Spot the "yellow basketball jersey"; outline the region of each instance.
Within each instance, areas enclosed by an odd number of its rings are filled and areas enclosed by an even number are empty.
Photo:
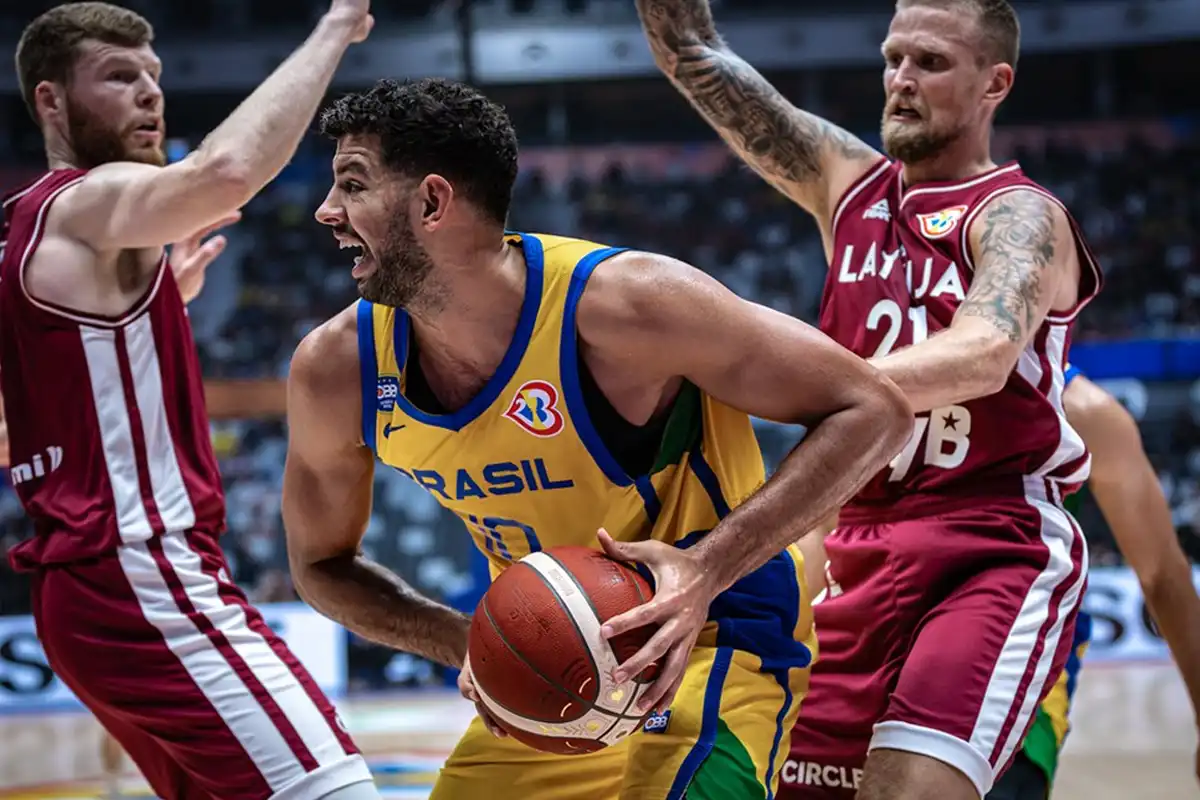
[[[765,481],[764,467],[749,416],[720,403],[687,382],[672,406],[654,466],[648,475],[628,475],[606,446],[590,419],[581,382],[576,317],[579,302],[594,267],[622,250],[584,241],[548,235],[511,234],[508,243],[522,248],[527,271],[525,296],[515,334],[498,369],[474,399],[453,413],[436,414],[417,409],[405,394],[411,323],[403,310],[360,301],[358,309],[359,352],[363,395],[363,438],[382,462],[406,474],[462,519],[495,573],[532,552],[562,545],[598,546],[596,535],[601,526],[619,541],[654,539],[684,547],[694,543]],[[802,556],[794,548],[762,569],[754,595],[778,594],[768,602],[788,623],[787,639],[810,624],[801,607]]]

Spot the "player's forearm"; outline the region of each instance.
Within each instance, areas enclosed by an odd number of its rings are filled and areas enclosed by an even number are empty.
[[[826,148],[856,157],[870,152],[851,136],[820,119],[797,109],[761,74],[726,46],[716,30],[708,0],[637,0],[637,7],[650,47],[660,69],[743,161],[781,192],[811,211],[821,211],[815,204],[817,183],[823,179],[823,159]]]
[[[870,359],[870,363],[899,386],[915,412],[927,411],[989,395],[1002,389],[1011,369],[1007,361],[1006,347],[998,347],[990,340],[969,331],[959,331],[952,327],[915,345],[898,350],[884,357]]]
[[[273,179],[288,163],[309,127],[344,53],[351,43],[356,27],[347,21],[324,17],[307,40],[287,59],[205,139],[197,153],[197,157],[211,156],[217,163],[231,163],[228,169],[237,174],[246,193],[251,196]]]
[[[455,668],[461,668],[467,649],[469,617],[421,595],[390,570],[361,556],[350,558],[338,558],[292,568],[297,591],[314,609],[364,638],[395,649],[416,654]]]
[[[1142,585],[1148,607],[1169,647],[1185,682],[1198,723],[1200,723],[1200,601],[1192,580],[1191,569],[1184,561],[1152,583]]]
[[[1112,428],[1111,421],[1083,413],[1068,402],[1068,420],[1075,425],[1093,453],[1092,475],[1089,486],[1123,556],[1138,577],[1147,605],[1171,651],[1187,686],[1194,710],[1200,723],[1200,598],[1193,583],[1191,565],[1178,541],[1169,507],[1156,474],[1141,448],[1140,439],[1122,440]]]
[[[903,403],[881,399],[834,413],[812,428],[764,486],[730,514],[693,548],[697,555],[721,592],[814,529],[848,500],[901,449],[911,432],[912,417]]]

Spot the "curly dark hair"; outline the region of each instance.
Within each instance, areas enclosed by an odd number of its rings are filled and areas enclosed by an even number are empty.
[[[320,133],[334,139],[350,135],[377,135],[380,139],[384,165],[399,174],[418,178],[437,173],[452,183],[465,197],[501,225],[506,222],[518,169],[518,144],[514,129],[506,110],[466,84],[439,78],[428,78],[412,81],[380,80],[371,89],[341,97],[320,115]]]

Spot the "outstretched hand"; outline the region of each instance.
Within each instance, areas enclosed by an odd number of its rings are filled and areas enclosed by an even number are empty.
[[[168,260],[184,302],[188,303],[196,297],[203,288],[206,268],[224,251],[228,242],[224,235],[216,235],[204,242],[206,237],[218,230],[239,221],[241,217],[240,212],[235,212],[170,247]]]
[[[598,535],[603,551],[614,560],[642,563],[651,571],[656,581],[655,593],[651,600],[609,620],[602,627],[602,635],[609,640],[627,631],[655,624],[661,625],[643,648],[620,665],[613,678],[619,683],[639,674],[649,666],[665,657],[657,679],[645,690],[638,704],[642,712],[665,708],[670,705],[682,682],[691,652],[707,620],[709,607],[717,592],[702,565],[690,552],[659,541],[617,542],[602,528]]]

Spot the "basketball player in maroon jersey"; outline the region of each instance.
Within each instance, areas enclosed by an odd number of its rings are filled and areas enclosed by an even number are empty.
[[[815,217],[830,265],[820,316],[821,328],[838,342],[869,359],[904,390],[918,415],[909,445],[842,510],[837,530],[827,538],[829,587],[815,613],[822,649],[783,777],[780,798],[978,798],[985,795],[1019,746],[1039,703],[1066,663],[1086,571],[1086,544],[1061,500],[1088,477],[1089,454],[1062,414],[1063,375],[1074,317],[1100,287],[1101,275],[1062,203],[1012,165],[996,166],[989,154],[993,114],[1012,88],[1019,46],[1019,23],[1007,0],[900,0],[882,49],[885,61],[882,137],[889,159],[828,121],[795,108],[720,39],[706,0],[638,0],[638,8],[658,65],[744,161]]]
[[[232,582],[217,539],[224,528],[224,499],[209,436],[198,360],[181,292],[163,249],[229,219],[282,169],[296,149],[347,47],[366,38],[373,23],[366,0],[335,0],[308,40],[186,159],[164,167],[163,101],[150,24],[131,11],[103,3],[70,3],[48,11],[27,27],[16,50],[20,87],[44,138],[50,168],[42,177],[4,198],[0,254],[0,380],[7,414],[12,483],[35,527],[35,535],[9,553],[14,568],[33,572],[33,614],[49,664],[128,752],[161,798],[336,798],[343,800],[378,798],[365,762],[310,676]]]

